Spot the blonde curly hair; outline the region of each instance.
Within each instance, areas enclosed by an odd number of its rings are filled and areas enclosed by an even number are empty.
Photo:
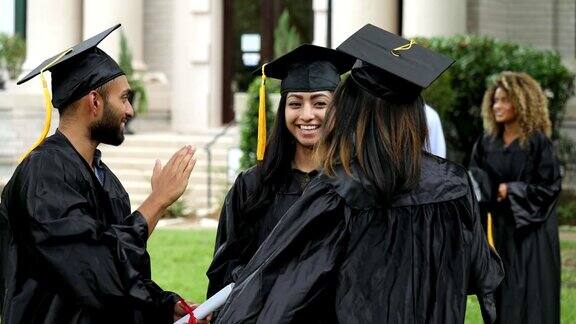
[[[493,109],[494,99],[494,94],[498,88],[505,90],[515,110],[521,131],[520,138],[521,143],[524,144],[526,139],[535,132],[539,131],[550,137],[551,133],[551,122],[549,118],[548,101],[539,83],[526,73],[505,71],[498,75],[493,85],[485,92],[482,104],[482,113],[484,130],[494,137],[501,136],[504,125],[496,123]]]

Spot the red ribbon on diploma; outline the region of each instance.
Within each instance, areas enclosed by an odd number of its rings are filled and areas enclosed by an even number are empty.
[[[179,302],[180,302],[185,311],[190,315],[188,322],[188,324],[196,324],[196,319],[193,313],[193,308],[189,305],[188,305],[184,299],[180,298]]]

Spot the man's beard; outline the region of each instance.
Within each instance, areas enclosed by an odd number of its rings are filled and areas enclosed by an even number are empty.
[[[104,107],[103,116],[101,120],[91,125],[90,130],[92,140],[102,143],[117,146],[121,144],[124,140],[124,134],[121,125],[121,121],[119,116],[115,115],[112,109],[109,104],[105,101]]]

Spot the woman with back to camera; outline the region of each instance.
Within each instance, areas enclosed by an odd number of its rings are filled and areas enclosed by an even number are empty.
[[[516,72],[502,72],[485,93],[482,105],[485,134],[476,142],[471,159],[471,170],[480,169],[486,176],[477,178],[491,193],[484,207],[490,214],[489,236],[493,238],[494,245],[502,260],[507,274],[496,295],[496,304],[500,323],[560,323],[560,254],[557,219],[555,206],[562,185],[559,167],[550,138],[551,124],[548,116],[547,99],[539,84],[527,74]]]
[[[357,58],[350,75],[337,89],[326,116],[325,131],[319,144],[318,156],[322,166],[322,174],[311,182],[302,196],[282,218],[244,269],[220,314],[219,323],[464,323],[467,294],[476,294],[479,298],[486,321],[494,321],[493,294],[503,275],[501,263],[484,238],[476,203],[472,195],[466,171],[463,167],[423,152],[427,131],[426,121],[420,92],[450,66],[452,60],[371,25],[366,25],[337,48]]]
[[[313,146],[318,142],[326,109],[332,98],[332,94],[340,81],[340,74],[349,70],[353,63],[354,59],[343,53],[331,49],[305,44],[267,64],[263,67],[264,77],[281,79],[281,97],[272,131],[262,161],[260,155],[257,165],[239,175],[227,196],[221,214],[217,234],[214,258],[207,272],[209,280],[208,298],[234,280],[242,268],[249,260],[284,213],[300,196],[311,178],[317,175],[316,165],[313,160]]]

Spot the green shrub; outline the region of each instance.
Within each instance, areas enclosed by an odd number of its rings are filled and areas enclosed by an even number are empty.
[[[16,79],[21,73],[21,69],[25,59],[26,53],[26,42],[21,36],[17,34],[12,36],[8,36],[4,34],[0,34],[0,69],[4,68],[8,71],[9,79]]]
[[[572,190],[563,190],[560,194],[557,206],[557,212],[559,225],[569,225],[576,226],[576,191]]]
[[[567,136],[563,135],[559,140],[555,142],[556,146],[556,151],[562,167],[564,171],[564,180],[565,184],[572,186],[576,189],[576,143],[572,139]]]
[[[279,41],[274,41],[274,54],[276,58],[286,53],[299,46],[301,42],[300,36],[296,28],[290,24],[290,15],[287,9],[285,9],[279,18],[278,25],[274,31],[274,39]]]
[[[566,102],[574,93],[574,75],[562,64],[560,55],[552,51],[544,51],[529,47],[479,36],[455,36],[453,37],[439,37],[416,40],[419,44],[449,56],[456,61],[443,77],[433,84],[424,94],[426,101],[438,111],[442,118],[443,126],[449,149],[449,157],[467,165],[472,145],[483,132],[480,108],[484,93],[491,78],[502,71],[521,71],[529,74],[538,81],[546,92],[549,100],[550,117],[553,124],[553,140],[559,139],[560,135],[559,131],[564,115]]]
[[[195,216],[187,211],[189,210],[189,209],[186,203],[183,198],[181,198],[174,202],[167,208],[162,212],[161,218],[171,218],[186,217]]]
[[[256,152],[258,128],[259,91],[261,81],[260,77],[253,79],[250,85],[247,94],[247,100],[248,104],[245,111],[241,117],[240,122],[240,148],[242,152],[242,155],[240,159],[240,166],[241,170],[245,170],[256,164]],[[268,94],[277,91],[277,87],[274,83],[267,79],[266,88],[266,104],[267,134],[268,136],[275,118],[274,111],[276,110],[271,105]]]
[[[132,55],[128,45],[127,39],[124,33],[122,31],[120,40],[120,44],[119,65],[126,75],[128,82],[133,93],[133,97],[131,98],[131,102],[136,113],[145,113],[148,109],[148,101],[146,89],[142,80],[135,76],[132,64]]]
[[[259,90],[261,80],[260,76],[252,81],[247,92],[247,108],[240,120],[240,147],[242,154],[240,161],[240,167],[242,171],[256,164],[256,148],[257,142]],[[300,37],[296,28],[292,27],[290,23],[290,18],[288,10],[284,10],[279,19],[278,25],[274,32],[275,37],[274,42],[274,53],[275,57],[279,57],[292,50],[300,45]],[[268,137],[270,134],[270,130],[275,118],[275,112],[277,107],[271,107],[271,103],[267,94],[279,92],[280,89],[278,80],[267,79],[266,84],[267,132]]]

